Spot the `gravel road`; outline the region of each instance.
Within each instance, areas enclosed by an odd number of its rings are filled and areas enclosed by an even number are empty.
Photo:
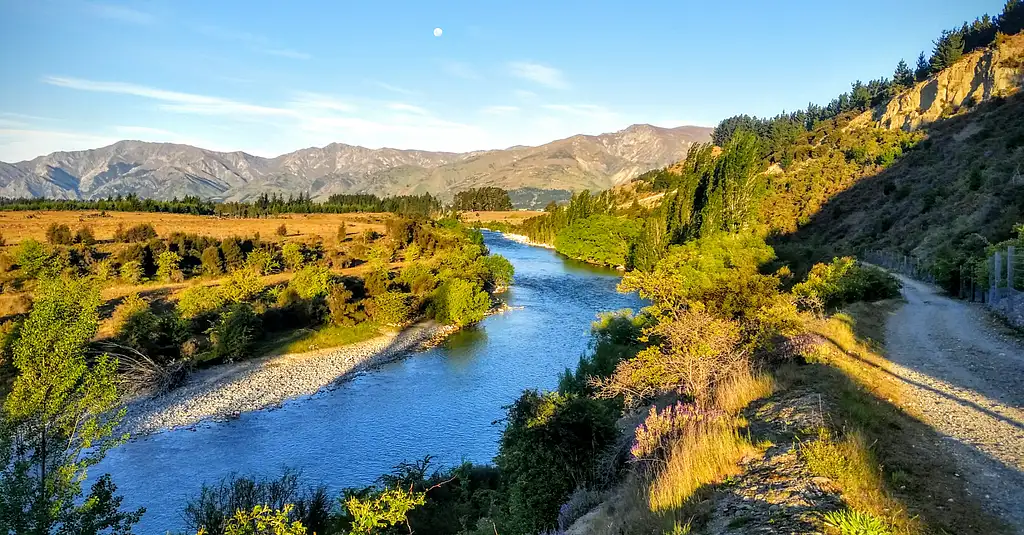
[[[906,304],[890,317],[886,329],[886,354],[895,365],[892,370],[904,380],[911,393],[905,397],[912,409],[947,439],[945,445],[956,460],[973,494],[1024,534],[1024,344],[980,307],[942,296],[936,288],[901,276]]]
[[[213,367],[193,374],[184,385],[161,395],[137,398],[126,404],[127,413],[119,431],[135,437],[180,427],[189,427],[204,421],[228,419],[244,412],[274,407],[290,399],[313,394],[358,372],[401,357],[410,352],[440,340],[456,328],[426,321],[411,326],[398,333],[391,333],[366,341],[339,348],[269,357]]]

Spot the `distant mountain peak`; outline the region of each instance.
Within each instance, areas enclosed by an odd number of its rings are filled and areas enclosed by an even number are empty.
[[[57,152],[13,164],[0,163],[0,196],[87,199],[129,194],[161,200],[188,195],[224,200],[245,200],[263,193],[307,192],[319,199],[337,193],[410,194],[428,192],[448,199],[457,191],[486,185],[508,189],[529,188],[553,190],[605,189],[620,184],[646,171],[681,160],[693,144],[710,140],[711,128],[696,127],[663,128],[647,124],[636,124],[616,132],[594,135],[579,135],[537,146],[515,146],[504,149],[458,153],[387,148],[373,149],[334,142],[322,147],[309,147],[268,159],[240,151],[219,152],[181,144],[123,140],[102,148],[70,152]]]

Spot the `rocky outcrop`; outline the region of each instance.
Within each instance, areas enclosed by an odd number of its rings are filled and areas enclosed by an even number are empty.
[[[939,119],[963,107],[968,107],[997,96],[1003,96],[1013,93],[1021,87],[1024,62],[1024,34],[1019,34],[1004,39],[1000,44],[965,55],[960,61],[890,100],[887,104],[865,113],[857,122],[870,123],[889,129],[913,130]]]

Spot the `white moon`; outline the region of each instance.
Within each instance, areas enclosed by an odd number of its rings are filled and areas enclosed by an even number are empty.
[[[441,36],[443,32],[441,28],[438,27],[433,30],[433,34],[435,37],[439,37]]]

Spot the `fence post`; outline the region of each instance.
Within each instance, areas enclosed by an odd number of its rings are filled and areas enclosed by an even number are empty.
[[[1015,250],[1015,246],[1008,246],[1007,251],[1007,289],[1014,289],[1014,266]]]
[[[996,251],[993,257],[993,263],[992,292],[990,302],[994,304],[999,300],[999,293],[998,286],[1001,278],[1002,256],[1000,251]]]

